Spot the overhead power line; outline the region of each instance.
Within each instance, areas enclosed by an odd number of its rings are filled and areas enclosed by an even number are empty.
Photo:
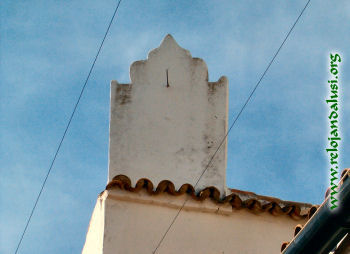
[[[55,153],[48,170],[43,182],[40,190],[37,196],[36,200],[32,209],[29,217],[28,218],[22,234],[18,243],[17,247],[14,254],[18,254],[17,253],[21,245],[22,241],[30,222],[36,208],[39,200],[46,184],[47,180],[49,176],[61,147],[71,123],[75,113],[83,94],[91,74],[96,62],[104,43],[109,31],[115,17],[118,9],[121,2],[121,0],[119,0],[119,1],[116,7],[108,25],[107,29],[101,42],[93,62],[91,66],[80,93],[66,126]]]
[[[204,174],[210,165],[214,158],[226,139],[228,135],[239,118],[245,108],[251,99],[256,90],[267,72],[277,56],[284,45],[286,41],[296,25],[303,14],[305,10],[308,6],[311,0],[308,0],[307,2],[294,23],[285,37],[283,41],[271,60],[267,66],[265,70],[258,81],[248,97],[235,118],[229,129],[221,141],[218,147],[214,153],[211,157],[208,163],[194,186],[194,188],[196,187]],[[171,228],[175,222],[185,205],[188,200],[188,197],[187,197],[180,208],[167,229],[160,240],[153,252],[153,254],[155,254],[157,250],[160,246],[163,241]]]

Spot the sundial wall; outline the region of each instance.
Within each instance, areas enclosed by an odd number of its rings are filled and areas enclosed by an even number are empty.
[[[130,68],[131,84],[120,84],[116,81],[111,82],[110,142],[109,155],[109,181],[118,175],[127,175],[131,180],[133,186],[140,178],[148,178],[156,187],[161,180],[169,180],[174,183],[176,190],[186,183],[195,185],[227,131],[228,93],[228,81],[226,77],[222,77],[216,82],[208,82],[208,70],[205,62],[201,59],[192,57],[190,52],[180,47],[175,41],[171,35],[167,35],[163,40],[160,46],[149,53],[147,60],[134,62]],[[197,185],[195,190],[200,190],[206,187],[215,186],[224,196],[226,188],[226,180],[227,142],[226,139],[209,167]]]

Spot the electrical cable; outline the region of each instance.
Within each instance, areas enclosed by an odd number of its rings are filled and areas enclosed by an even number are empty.
[[[238,114],[234,119],[234,120],[229,129],[220,143],[218,147],[214,153],[211,157],[207,165],[201,174],[194,187],[195,188],[210,165],[214,158],[217,153],[226,139],[231,130],[237,121],[256,90],[267,72],[277,56],[283,46],[291,33],[295,26],[298,22],[300,18],[309,4],[311,0],[308,0],[308,1],[304,7],[296,20],[290,29],[282,43],[276,52],[263,73],[252,91],[242,107]],[[157,250],[158,249],[168,233],[170,229],[178,217],[185,205],[188,200],[188,196],[175,216],[164,234],[156,247],[152,253],[155,254]]]
[[[61,147],[66,135],[81,98],[83,94],[91,74],[96,62],[101,50],[108,33],[115,17],[118,9],[121,2],[121,0],[119,0],[119,1],[115,9],[112,17],[110,21],[107,29],[104,35],[102,42],[101,42],[97,53],[92,64],[89,72],[82,88],[80,94],[71,114],[65,129],[58,146],[55,153],[41,187],[33,207],[31,211],[30,215],[27,220],[26,225],[24,229],[14,254],[18,254],[17,253],[21,245],[22,241],[30,222],[42,193],[53,166]]]

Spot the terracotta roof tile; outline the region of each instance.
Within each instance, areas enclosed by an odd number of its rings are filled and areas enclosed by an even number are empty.
[[[190,184],[184,184],[177,190],[172,182],[168,180],[161,181],[156,188],[150,180],[145,178],[139,179],[134,187],[133,187],[130,179],[124,175],[117,175],[106,185],[106,190],[117,188],[132,192],[138,192],[143,189],[147,191],[151,195],[156,195],[162,193],[167,193],[174,196],[182,195],[186,193],[191,196],[194,200],[201,201],[209,198],[217,203],[230,203],[233,208],[238,209],[247,209],[255,213],[268,212],[273,215],[288,215],[294,219],[301,219],[306,218],[307,214],[304,209],[308,209],[313,205],[303,203],[284,201],[276,198],[258,195],[254,193],[231,189],[231,193],[223,198],[220,198],[220,191],[213,186],[207,187],[197,193],[195,191],[194,187]]]

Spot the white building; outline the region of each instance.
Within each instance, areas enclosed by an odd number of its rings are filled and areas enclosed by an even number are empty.
[[[167,35],[159,47],[149,53],[147,60],[134,62],[130,68],[131,84],[120,84],[113,80],[111,84],[110,142],[109,157],[109,175],[107,188],[99,196],[90,223],[82,254],[151,253],[183,253],[220,254],[224,253],[247,254],[267,254],[280,253],[281,243],[292,238],[295,225],[306,223],[310,204],[285,201],[248,192],[226,188],[226,174],[227,140],[223,139],[227,131],[228,115],[228,80],[224,76],[216,82],[209,82],[207,66],[202,59],[192,57],[188,51],[180,47],[171,36]],[[163,241],[163,237],[179,210],[181,211]],[[222,140],[222,145],[207,169],[206,168]]]

